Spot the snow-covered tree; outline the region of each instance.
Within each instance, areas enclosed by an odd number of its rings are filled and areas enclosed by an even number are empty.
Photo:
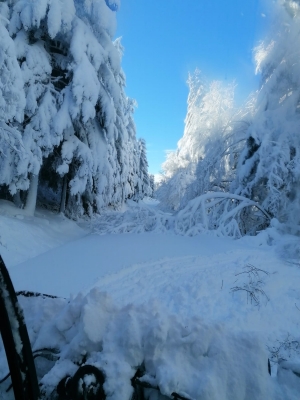
[[[262,80],[255,107],[255,114],[247,132],[247,145],[242,154],[239,161],[237,180],[235,184],[235,192],[248,197],[258,202],[273,216],[283,222],[287,222],[294,231],[299,230],[300,190],[300,137],[299,133],[300,125],[300,54],[297,49],[300,45],[300,2],[279,0],[277,6],[276,23],[268,38],[257,47],[255,53],[257,72],[261,72]]]
[[[259,89],[249,100],[245,107],[233,113],[232,103],[233,97],[233,87],[225,87],[216,82],[209,86],[205,85],[197,72],[189,78],[190,92],[188,100],[188,110],[184,135],[179,142],[177,151],[169,153],[164,165],[165,179],[157,192],[159,198],[174,209],[179,209],[189,204],[183,211],[187,221],[198,221],[198,217],[204,218],[199,226],[223,226],[221,230],[228,233],[233,227],[236,235],[248,233],[254,234],[268,225],[271,217],[275,217],[293,232],[299,232],[300,218],[300,138],[299,134],[300,122],[300,54],[297,49],[300,45],[300,2],[291,0],[278,0],[273,3],[275,10],[275,21],[268,37],[255,48],[255,56],[257,67],[256,71],[261,74],[261,84]],[[189,201],[197,197],[193,203]],[[208,217],[209,223],[205,222]]]
[[[165,180],[156,193],[163,202],[167,201],[173,210],[181,207],[183,199],[187,200],[212,189],[213,181],[220,181],[229,178],[225,176],[230,170],[228,158],[228,153],[233,139],[232,131],[234,84],[225,85],[217,80],[208,85],[201,76],[200,71],[196,70],[194,74],[189,76],[188,83],[189,87],[188,106],[184,134],[178,143],[178,147],[176,151],[168,153],[167,158],[163,166]]]
[[[16,64],[12,71],[19,71],[21,86],[19,91],[11,91],[11,97],[25,93],[26,103],[17,102],[20,111],[15,112],[15,122],[24,122],[19,127],[22,143],[26,156],[27,164],[23,162],[24,183],[21,189],[27,189],[29,178],[31,183],[28,193],[26,207],[29,213],[34,213],[38,187],[43,194],[49,189],[56,191],[61,211],[66,211],[69,216],[75,217],[85,212],[90,214],[108,205],[118,206],[128,198],[134,195],[139,173],[137,143],[132,115],[135,104],[124,95],[125,77],[120,65],[122,53],[120,41],[112,41],[116,26],[115,12],[119,6],[119,1],[103,0],[15,0],[2,3],[1,14],[8,23],[8,30],[1,24],[1,34],[7,36],[15,54],[11,62]],[[8,185],[12,194],[10,178],[3,182]],[[149,190],[145,187],[140,194],[141,198]],[[7,105],[8,96],[5,92],[2,97]]]
[[[154,197],[153,196],[155,189],[155,176],[152,174],[149,175],[150,185],[151,192],[150,195],[149,193],[150,197]]]
[[[187,101],[187,113],[185,121],[185,127],[183,136],[178,143],[177,150],[168,152],[166,160],[162,166],[165,176],[171,178],[176,172],[176,171],[187,167],[189,164],[197,162],[201,155],[201,150],[202,142],[201,137],[206,134],[208,126],[204,126],[204,132],[202,131],[203,127],[201,119],[203,116],[202,111],[205,105],[205,97],[208,92],[208,86],[201,74],[200,70],[196,69],[194,74],[189,74],[187,82],[189,89],[189,93]]]
[[[24,116],[25,98],[21,71],[17,61],[14,43],[7,30],[9,13],[9,9],[5,3],[0,3],[0,11],[2,18],[0,18],[0,172],[0,185],[6,185],[13,196],[21,189],[27,189],[29,183],[27,177],[27,158],[22,141],[22,137],[20,131]]]
[[[135,199],[140,200],[138,199],[142,199],[145,195],[150,196],[152,195],[151,181],[150,178],[148,171],[148,163],[146,155],[146,143],[144,139],[139,139],[138,142],[138,155],[139,159],[138,178],[136,186]]]
[[[209,143],[205,157],[198,163],[196,171],[197,179],[187,188],[185,197],[180,206],[186,205],[187,201],[199,196],[199,203],[204,204],[204,200],[208,200],[208,204],[204,208],[208,210],[211,226],[221,225],[237,211],[233,222],[238,230],[238,235],[248,233],[253,234],[269,225],[270,217],[276,217],[294,232],[299,232],[299,219],[295,218],[299,213],[300,206],[299,183],[299,151],[300,145],[298,132],[299,128],[299,105],[300,93],[299,54],[295,49],[300,39],[300,13],[298,1],[281,1],[276,2],[277,20],[267,40],[259,44],[255,50],[255,57],[257,65],[257,72],[261,73],[261,85],[259,91],[251,97],[245,108],[239,109],[239,113],[232,118],[222,142]],[[255,201],[257,206],[253,207],[247,206],[247,198]],[[243,196],[238,202],[236,196]]]

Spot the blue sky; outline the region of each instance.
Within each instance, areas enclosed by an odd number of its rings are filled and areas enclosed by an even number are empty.
[[[127,80],[127,95],[136,99],[138,103],[135,118],[138,137],[146,138],[149,166],[149,172],[158,173],[165,158],[165,150],[175,149],[178,141],[183,136],[184,122],[188,92],[186,81],[188,74],[198,67],[209,80],[237,81],[236,100],[238,104],[244,101],[248,94],[258,87],[258,78],[254,74],[253,54],[252,49],[263,36],[268,20],[268,13],[263,7],[260,0],[162,0],[122,0],[120,9],[117,14],[118,24],[117,36],[121,36],[125,52],[122,64]]]

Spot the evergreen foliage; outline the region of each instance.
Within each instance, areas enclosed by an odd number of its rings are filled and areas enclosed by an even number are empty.
[[[12,196],[21,190],[23,198],[30,185],[25,207],[31,215],[34,211],[37,193],[40,201],[46,202],[50,191],[57,208],[72,218],[99,211],[109,205],[118,208],[127,198],[136,197],[141,198],[151,191],[145,153],[142,164],[140,158],[140,145],[136,138],[133,116],[135,103],[125,95],[125,76],[120,66],[123,49],[119,40],[112,41],[116,23],[115,11],[119,8],[119,1],[97,0],[85,1],[75,0],[18,0],[1,2],[0,41],[0,56],[2,60],[0,95],[1,143],[0,164],[1,170],[0,185],[5,185]],[[139,169],[141,164],[144,168],[142,174]]]

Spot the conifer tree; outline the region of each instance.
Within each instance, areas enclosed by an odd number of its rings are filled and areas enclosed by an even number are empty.
[[[38,191],[47,193],[48,188],[56,192],[60,210],[75,218],[84,213],[91,214],[108,205],[118,206],[128,198],[134,196],[139,174],[139,154],[132,114],[135,104],[124,94],[125,76],[120,65],[123,50],[119,40],[112,42],[116,24],[116,12],[119,6],[119,0],[41,0],[37,1],[17,0],[1,2],[1,16],[8,21],[7,30],[2,21],[0,34],[7,39],[7,50],[2,43],[1,50],[10,64],[12,85],[9,93],[2,93],[4,124],[9,120],[14,129],[16,139],[10,138],[15,149],[14,140],[18,142],[23,153],[17,150],[15,160],[15,172],[9,171],[0,183],[7,184],[12,195],[19,189],[29,189],[25,209],[33,215]],[[139,197],[149,192],[146,183]],[[14,177],[18,171],[19,178]]]
[[[21,124],[24,118],[25,96],[23,88],[23,83],[21,71],[17,60],[15,47],[7,29],[9,13],[9,9],[5,3],[0,3],[0,13],[4,17],[0,19],[0,172],[0,185],[6,185],[13,196],[21,189],[27,189],[29,183],[27,177],[27,169],[28,159],[22,141],[22,136],[20,132],[22,128]]]

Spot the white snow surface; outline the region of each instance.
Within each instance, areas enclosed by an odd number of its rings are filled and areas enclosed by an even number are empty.
[[[300,364],[299,347],[300,293],[299,289],[300,273],[300,242],[298,237],[284,235],[273,227],[256,236],[235,240],[203,234],[194,237],[180,236],[141,219],[155,216],[162,221],[162,212],[156,211],[154,202],[148,201],[139,211],[130,204],[119,212],[112,211],[90,223],[76,223],[44,210],[39,210],[33,218],[27,216],[8,202],[0,201],[0,251],[7,265],[16,290],[30,290],[62,296],[56,299],[42,297],[34,298],[18,297],[23,308],[33,349],[57,348],[61,359],[42,368],[37,358],[38,373],[46,398],[50,398],[58,382],[65,376],[74,374],[82,360],[103,370],[106,376],[105,391],[108,399],[130,399],[132,394],[131,379],[142,364],[147,372],[143,379],[160,389],[161,395],[155,390],[147,390],[146,398],[159,399],[176,392],[190,399],[220,400],[263,399],[299,399],[300,380],[291,370],[298,371]],[[7,368],[3,348],[0,344],[0,378],[5,375]],[[134,233],[105,233],[104,225],[110,231],[118,231],[116,220],[121,230]],[[268,375],[267,358],[272,360],[272,376]],[[140,211],[144,208],[149,210],[146,214]],[[110,230],[105,222],[111,221]],[[133,223],[128,224],[131,215]],[[151,225],[152,231],[145,229]]]

